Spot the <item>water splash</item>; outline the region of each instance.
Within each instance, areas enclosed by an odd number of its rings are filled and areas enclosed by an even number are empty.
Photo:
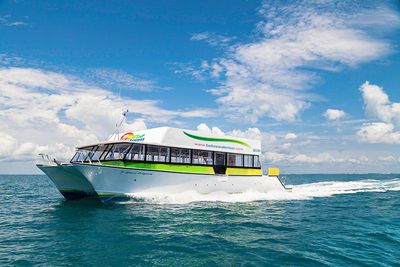
[[[207,194],[201,194],[194,191],[189,191],[173,194],[168,194],[153,192],[131,194],[134,201],[140,201],[161,204],[184,204],[194,202],[248,202],[266,200],[304,200],[322,197],[329,197],[342,194],[352,194],[362,192],[375,192],[400,191],[400,178],[386,180],[376,180],[372,179],[353,181],[331,181],[311,183],[296,185],[287,185],[293,189],[290,191],[273,191],[266,193],[254,191],[248,191],[241,193],[231,194],[219,191]]]

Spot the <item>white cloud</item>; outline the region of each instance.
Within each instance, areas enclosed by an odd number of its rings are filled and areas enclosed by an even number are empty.
[[[388,156],[382,156],[378,158],[380,161],[389,162],[395,162],[396,160],[394,156],[390,155]]]
[[[291,162],[310,163],[316,163],[331,162],[335,162],[335,158],[331,155],[328,153],[322,153],[320,154],[311,156],[303,154],[300,154],[290,158],[289,161]]]
[[[14,153],[15,148],[17,144],[17,140],[13,137],[9,135],[4,133],[0,133],[0,159],[2,156],[11,155]]]
[[[297,153],[285,153],[271,152],[267,152],[263,154],[263,158],[269,163],[281,163],[304,164],[304,165],[311,164],[333,163],[350,164],[362,164],[369,161],[368,157],[364,156],[356,157],[346,157],[334,156],[330,153],[326,152],[317,154],[310,155],[301,153],[295,154]]]
[[[16,21],[14,22],[10,22],[5,25],[9,26],[25,26],[29,25],[28,23],[20,21]]]
[[[400,144],[400,132],[397,127],[400,127],[400,103],[393,103],[389,100],[389,96],[385,92],[381,86],[370,84],[367,80],[360,88],[364,102],[365,108],[367,115],[380,120],[381,122],[368,123],[361,126],[357,133],[358,141],[365,143],[371,143],[376,144],[380,143],[387,144]]]
[[[197,131],[198,131],[205,134],[213,134],[222,136],[226,134],[222,131],[222,130],[217,127],[208,128],[210,127],[208,125],[204,123],[200,123],[197,127]]]
[[[244,131],[236,129],[229,132],[229,135],[234,136],[251,139],[257,140],[261,140],[262,136],[262,135],[261,131],[257,128],[255,127],[251,127]]]
[[[390,123],[378,122],[374,123],[369,123],[365,124],[358,130],[357,135],[360,142],[367,143],[371,143],[378,144],[376,143],[393,144],[400,144],[400,132],[394,130],[394,125]]]
[[[394,123],[400,126],[400,103],[391,103],[387,94],[383,90],[383,88],[377,85],[371,84],[367,81],[361,85],[360,90],[362,94],[367,114],[384,122],[389,123]]]
[[[38,152],[55,153],[60,156],[67,157],[71,156],[73,146],[91,143],[104,139],[115,129],[115,125],[121,118],[122,111],[128,108],[131,114],[138,118],[133,121],[124,122],[121,130],[145,128],[144,120],[156,123],[167,123],[181,118],[204,117],[214,116],[213,111],[208,109],[180,110],[169,110],[161,108],[158,102],[153,100],[137,100],[129,98],[121,98],[112,92],[83,82],[76,77],[39,69],[23,68],[0,68],[0,131],[3,135],[1,139],[0,160],[20,160],[34,157]]]
[[[288,140],[292,140],[297,138],[297,135],[293,133],[288,133],[287,135],[286,133],[285,139]]]
[[[197,126],[197,131],[198,131],[205,134],[213,134],[223,136],[223,135],[234,136],[238,137],[251,139],[256,140],[261,140],[262,136],[262,135],[261,131],[257,128],[249,128],[246,130],[235,129],[225,133],[220,129],[218,127],[214,127],[210,128],[207,124],[203,123],[202,123]]]
[[[190,39],[194,41],[206,41],[209,45],[214,46],[226,46],[232,41],[236,38],[235,37],[231,37],[220,35],[214,34],[216,33],[204,32],[200,32],[192,35]]]
[[[280,162],[286,159],[287,157],[288,156],[282,153],[274,152],[267,152],[263,154],[263,159],[267,161],[268,162],[273,163]]]
[[[199,124],[197,127],[197,131],[205,134],[211,134],[211,130],[208,126],[207,124],[203,123]]]
[[[346,117],[346,113],[342,110],[334,109],[327,109],[325,113],[324,112],[324,117],[328,120],[339,120],[345,117]]]
[[[27,26],[30,25],[26,22],[22,21],[17,21],[12,18],[11,15],[6,15],[4,16],[0,16],[0,25],[11,27]]]
[[[299,3],[285,4],[278,2],[264,5],[260,12],[264,19],[258,25],[258,32],[261,36],[256,41],[231,45],[223,58],[216,58],[208,64],[210,76],[214,77],[220,75],[220,85],[209,91],[217,96],[217,100],[225,114],[235,118],[245,118],[251,122],[255,122],[259,119],[267,116],[279,121],[294,121],[298,119],[301,112],[308,108],[318,97],[310,94],[306,90],[314,86],[316,82],[320,79],[315,70],[337,71],[344,66],[353,67],[363,63],[381,58],[391,52],[391,45],[383,38],[379,39],[369,34],[371,29],[384,28],[389,28],[393,29],[399,27],[396,19],[400,15],[393,10],[390,19],[381,18],[388,24],[369,25],[368,18],[375,6],[370,9],[356,7],[342,7],[337,3],[326,2],[310,3],[305,0]],[[209,37],[203,33],[193,37],[197,39],[204,39]],[[352,22],[353,17],[357,17],[358,25]],[[204,73],[203,67],[200,73]]]
[[[102,86],[108,88],[116,88],[121,89],[143,91],[148,92],[156,89],[160,89],[160,88],[155,81],[143,79],[134,76],[128,73],[121,70],[109,69],[94,69],[89,72],[88,77],[94,81],[97,85]]]

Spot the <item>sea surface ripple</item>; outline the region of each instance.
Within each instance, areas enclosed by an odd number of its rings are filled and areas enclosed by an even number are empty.
[[[377,174],[359,175],[289,175],[286,182],[294,188],[292,193],[259,194],[255,192],[233,195],[219,193],[203,196],[190,191],[175,195],[136,195],[130,202],[105,205],[93,200],[65,201],[46,176],[34,175],[0,175],[0,266],[28,266],[32,265],[125,266],[400,266],[400,175]]]

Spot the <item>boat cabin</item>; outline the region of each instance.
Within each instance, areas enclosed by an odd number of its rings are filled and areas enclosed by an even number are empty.
[[[211,134],[206,134],[199,132],[169,127],[161,127],[135,132],[127,132],[119,135],[118,140],[105,142],[77,148],[77,152],[71,160],[71,163],[85,163],[94,164],[105,163],[113,161],[154,163],[205,166],[213,167],[215,174],[225,174],[227,168],[236,168],[261,169],[259,158],[261,151],[261,142],[257,140]]]

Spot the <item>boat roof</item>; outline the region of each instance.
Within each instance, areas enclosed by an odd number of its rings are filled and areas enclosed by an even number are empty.
[[[113,141],[102,142],[90,145],[77,147],[78,149],[95,145],[103,145],[111,143],[136,143],[183,148],[204,150],[256,155],[260,155],[261,151],[261,141],[257,140],[218,134],[214,134],[171,127],[159,127],[150,129],[138,131],[126,132],[116,135]]]

